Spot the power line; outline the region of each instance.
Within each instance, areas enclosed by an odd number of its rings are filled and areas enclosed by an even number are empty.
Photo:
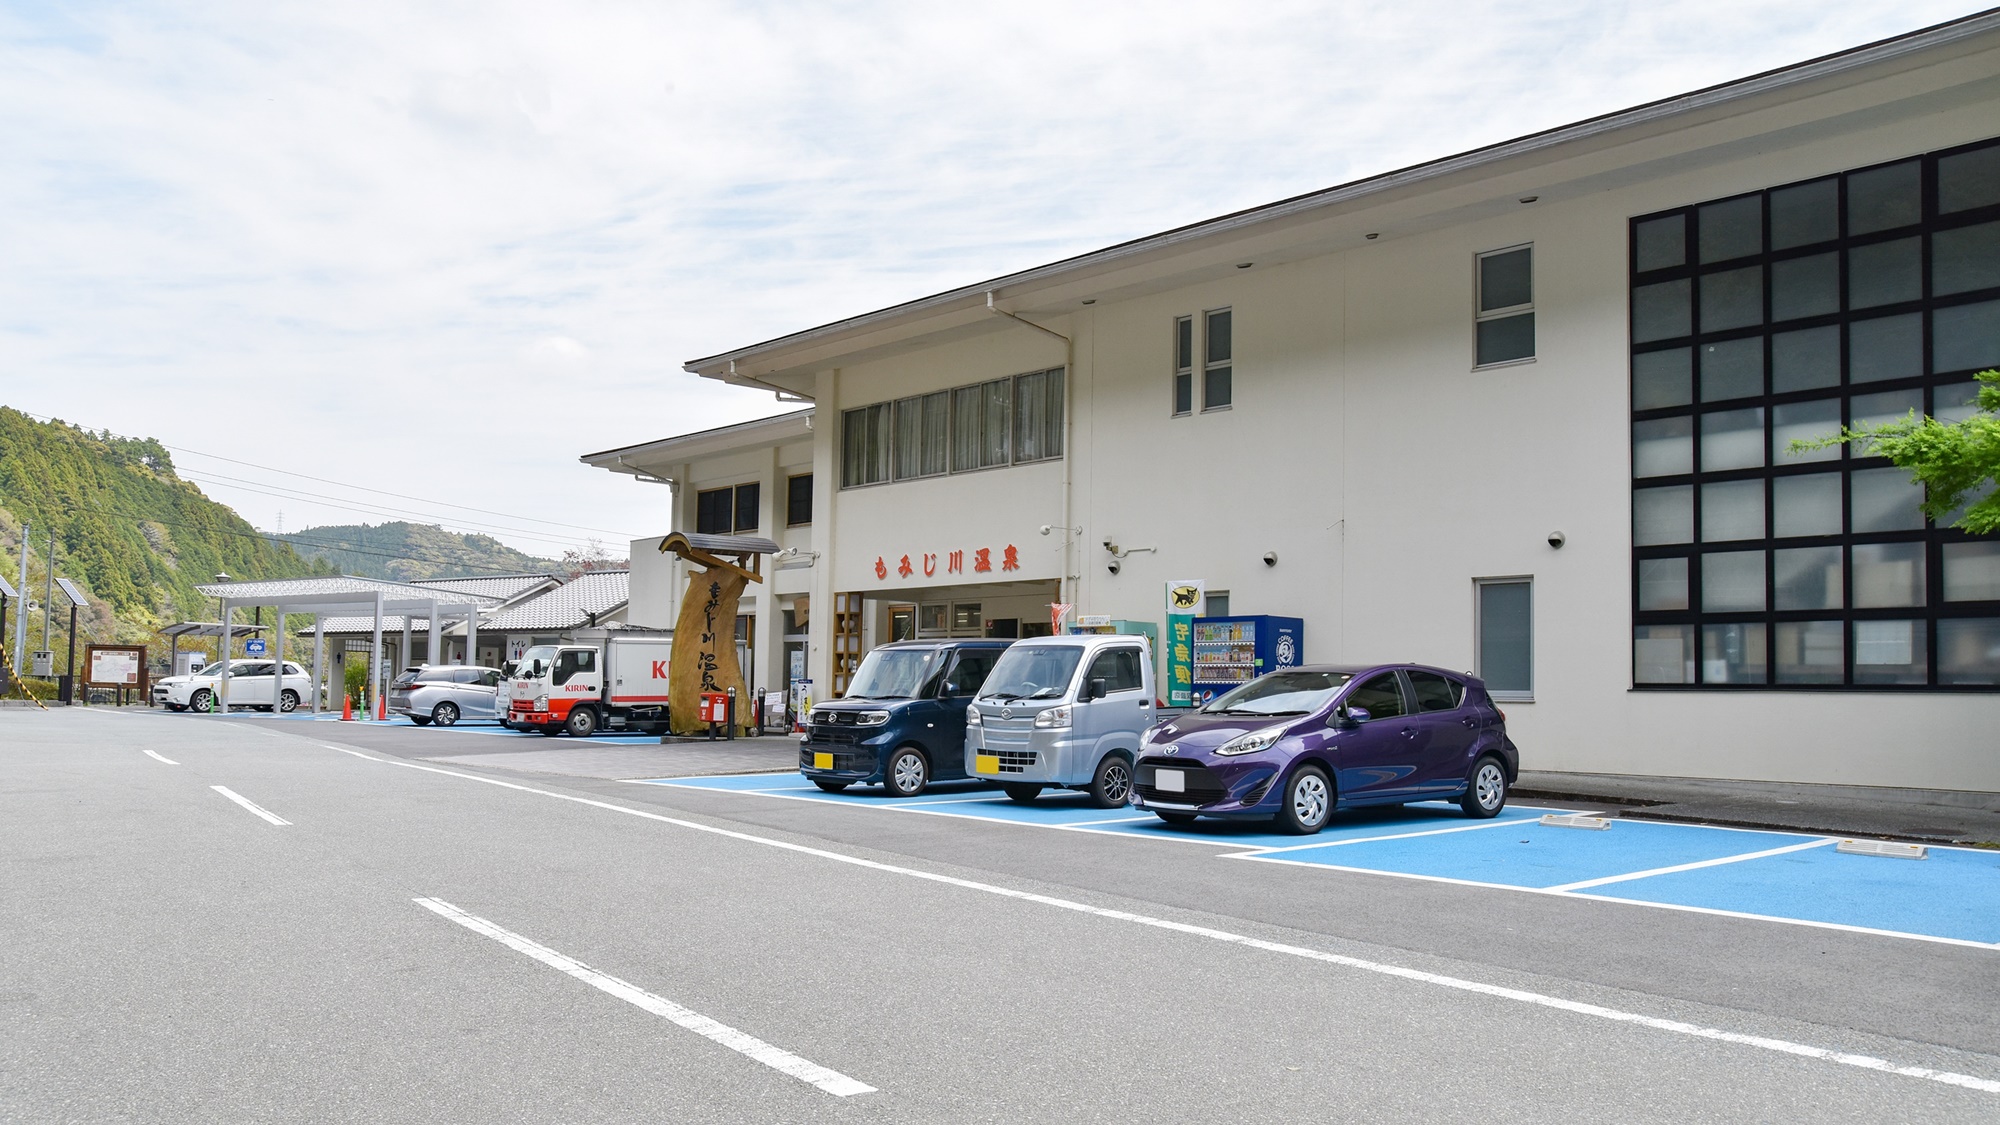
[[[356,485],[324,478],[159,442],[162,447],[179,452],[331,485],[338,487],[467,511],[556,527],[566,527],[632,539],[637,537],[628,532],[570,524],[486,509]],[[47,422],[58,421],[53,417],[14,408],[25,415]],[[139,440],[126,435],[113,435],[129,440]]]
[[[365,515],[412,517],[436,520],[439,527],[446,527],[447,523],[433,513],[383,507],[358,507],[342,502],[342,498],[290,489],[277,485],[258,487],[262,483],[186,469],[179,474],[184,479],[285,499],[298,499]],[[534,541],[570,545],[588,545],[596,540],[572,536],[561,536],[531,530],[480,524],[451,520],[448,526],[482,534],[503,533]]]

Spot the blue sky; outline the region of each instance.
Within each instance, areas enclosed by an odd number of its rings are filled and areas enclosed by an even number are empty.
[[[769,396],[694,379],[682,361],[1132,237],[1832,52],[1970,13],[1971,4],[1669,0],[1652,2],[1127,4],[523,4],[497,3],[0,6],[0,404],[250,463],[179,454],[182,469],[261,528],[427,516],[537,552],[664,531],[666,492],[579,466],[577,455],[785,410]],[[278,469],[421,498],[411,502],[281,475]]]

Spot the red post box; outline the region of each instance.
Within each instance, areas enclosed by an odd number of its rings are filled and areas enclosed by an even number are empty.
[[[723,692],[703,692],[700,697],[699,718],[702,723],[723,723],[728,721],[728,695]]]

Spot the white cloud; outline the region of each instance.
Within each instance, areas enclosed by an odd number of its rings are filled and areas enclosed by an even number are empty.
[[[1,403],[357,484],[644,535],[663,526],[663,494],[577,465],[577,454],[775,412],[780,403],[681,374],[681,361],[1108,243],[1849,47],[1971,11],[1966,5],[1920,0],[1891,8],[1768,0],[1468,5],[1427,0],[1398,4],[921,4],[743,5],[691,0],[672,4],[345,4],[0,8],[0,390]],[[287,527],[357,515],[214,487],[261,526],[284,504]],[[448,423],[432,407],[449,401],[477,408]]]

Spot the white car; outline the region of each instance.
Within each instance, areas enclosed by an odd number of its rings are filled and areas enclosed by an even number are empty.
[[[173,711],[209,712],[218,709],[221,686],[221,666],[218,662],[193,675],[170,677],[154,682],[153,701]],[[232,660],[230,667],[229,706],[273,710],[274,677],[272,660]],[[275,709],[288,713],[308,698],[311,688],[310,677],[302,667],[287,660]]]

